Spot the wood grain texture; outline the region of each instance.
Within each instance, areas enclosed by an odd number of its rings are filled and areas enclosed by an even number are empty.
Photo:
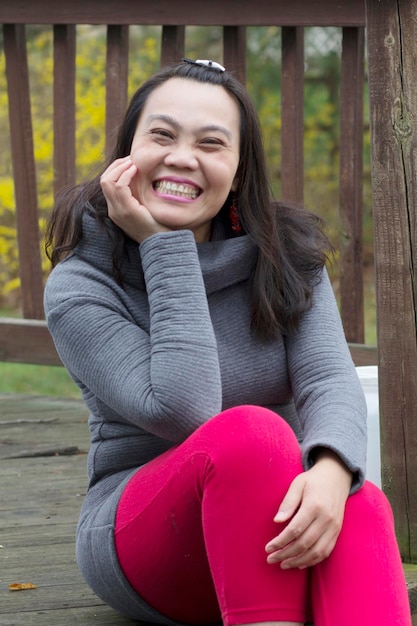
[[[281,150],[282,154],[281,165],[281,193],[283,200],[302,204],[304,199],[304,62],[304,30],[298,26],[282,28],[282,58],[281,81]]]
[[[416,561],[417,557],[417,399],[417,106],[417,80],[416,76],[417,54],[415,43],[417,36],[417,14],[414,3],[407,0],[368,0],[367,5],[372,151],[373,207],[375,238],[378,324],[380,407],[382,445],[383,485],[393,507],[398,537],[403,558],[407,561]]]
[[[342,319],[347,340],[360,344],[365,342],[364,313],[364,291],[362,241],[363,221],[363,145],[364,124],[363,105],[365,79],[364,64],[364,29],[343,28],[340,107],[340,163],[339,208],[341,222],[340,245],[341,262],[340,267],[340,296]]]
[[[174,10],[172,0],[160,0],[156,3],[152,2],[125,0],[72,0],[71,2],[47,0],[2,0],[0,4],[0,17],[2,23],[16,23],[39,24],[47,23],[64,24],[78,23],[95,24],[144,24],[185,25],[183,24],[236,26],[253,25],[291,25],[298,24],[302,26],[320,25],[325,26],[365,26],[365,9],[363,0],[340,0],[336,3],[332,0],[322,0],[315,2],[308,0],[276,0],[272,2],[268,0],[221,0],[187,0],[175,3]]]
[[[71,625],[75,623],[86,624],[111,624],[115,626],[125,626],[134,622],[117,614],[94,595],[80,575],[75,560],[75,531],[80,507],[87,487],[86,464],[86,453],[89,447],[87,419],[88,413],[82,401],[25,396],[0,395],[0,527],[1,531],[0,624],[4,626],[44,626],[48,624]],[[58,450],[64,445],[79,449],[79,454],[68,456],[44,456],[10,459],[22,449],[38,451],[46,447]],[[29,582],[38,586],[33,590],[10,592],[8,585],[15,582]]]
[[[43,318],[43,308],[42,299],[43,285],[40,250],[40,236],[38,220],[37,186],[33,139],[28,65],[26,44],[25,29],[23,25],[3,25],[3,31],[8,93],[12,160],[15,186],[17,237],[19,253],[19,270],[22,288],[22,309],[25,317],[39,319]]]
[[[110,157],[116,141],[119,126],[124,116],[127,105],[128,87],[128,68],[129,46],[129,26],[109,25],[107,30],[106,82],[106,156]]]
[[[65,188],[75,184],[75,163],[76,159],[75,150],[75,79],[76,47],[76,30],[74,25],[54,25],[54,32],[54,153],[54,190],[55,196]]]
[[[8,362],[23,363],[45,365],[62,365],[57,353],[45,321],[41,320],[27,320],[4,318],[0,318],[0,360]]]

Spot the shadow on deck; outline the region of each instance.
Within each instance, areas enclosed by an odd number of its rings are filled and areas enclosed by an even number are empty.
[[[81,501],[86,490],[86,455],[89,444],[86,409],[81,401],[75,400],[28,396],[0,395],[0,467],[1,481],[0,504],[0,622],[2,626],[44,626],[48,624],[63,626],[71,624],[127,626],[136,623],[121,616],[105,605],[92,593],[78,572],[74,554],[74,533]],[[407,574],[410,599],[414,620],[417,625],[417,567],[414,566]],[[9,590],[9,583],[28,583],[36,585],[36,589],[13,592]]]

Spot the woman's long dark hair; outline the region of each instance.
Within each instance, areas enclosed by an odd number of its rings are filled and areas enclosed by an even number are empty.
[[[147,99],[154,89],[168,80],[175,77],[222,86],[237,101],[240,111],[240,155],[235,196],[243,231],[251,236],[260,249],[252,283],[252,328],[259,337],[266,339],[288,334],[297,329],[301,315],[310,307],[313,288],[325,263],[329,243],[323,232],[321,220],[303,208],[271,201],[260,126],[255,109],[245,88],[232,74],[187,62],[183,62],[161,70],[142,85],[134,94],[120,128],[115,148],[103,170],[115,159],[129,155],[138,121]],[[82,215],[87,210],[103,226],[113,244],[113,264],[116,280],[120,280],[120,267],[127,236],[107,217],[107,207],[98,176],[65,192],[58,198],[49,222],[46,237],[46,250],[53,267],[73,250],[82,237]],[[226,215],[230,205],[229,199],[219,213]]]

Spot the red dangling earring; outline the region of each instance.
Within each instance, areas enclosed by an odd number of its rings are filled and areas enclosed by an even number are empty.
[[[229,211],[229,215],[231,223],[231,227],[233,231],[238,233],[242,231],[242,227],[239,218],[238,210],[236,204],[235,205],[236,199],[234,199],[230,207]]]

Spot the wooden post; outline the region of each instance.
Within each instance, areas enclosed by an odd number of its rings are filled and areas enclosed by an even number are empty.
[[[3,28],[9,101],[9,113],[12,155],[14,179],[19,257],[23,314],[24,318],[43,319],[43,285],[40,250],[40,236],[38,220],[37,187],[30,98],[29,75],[26,46],[25,26],[21,24],[4,24]]]
[[[362,344],[365,339],[364,322],[363,256],[362,252],[363,210],[363,111],[364,76],[364,29],[345,27],[343,31],[342,66],[341,70],[340,155],[339,209],[342,225],[342,231],[340,239],[341,268],[340,283],[340,298],[342,319],[347,341]]]
[[[284,201],[290,201],[302,204],[304,197],[304,67],[304,29],[300,27],[282,27],[282,65],[281,88],[281,118],[282,122],[281,143],[282,160],[281,165],[281,196]]]
[[[107,30],[106,85],[106,157],[110,157],[116,140],[117,130],[125,112],[127,104],[128,88],[128,65],[129,43],[129,27],[126,25],[108,25]]]
[[[374,217],[377,291],[380,410],[383,476],[383,487],[392,504],[400,549],[404,560],[417,562],[417,308],[417,49],[417,13],[415,0],[366,0],[368,39],[372,149],[373,208]]]
[[[76,43],[76,32],[75,25],[54,25],[54,188],[55,196],[65,188],[74,185],[76,177],[75,158],[75,69]]]
[[[239,27],[229,26],[223,28],[223,59],[227,70],[233,72],[238,79],[244,84],[246,83],[246,29],[243,25]]]
[[[161,67],[164,67],[172,63],[179,62],[184,55],[185,41],[185,26],[176,26],[164,25],[162,30],[161,53]]]

